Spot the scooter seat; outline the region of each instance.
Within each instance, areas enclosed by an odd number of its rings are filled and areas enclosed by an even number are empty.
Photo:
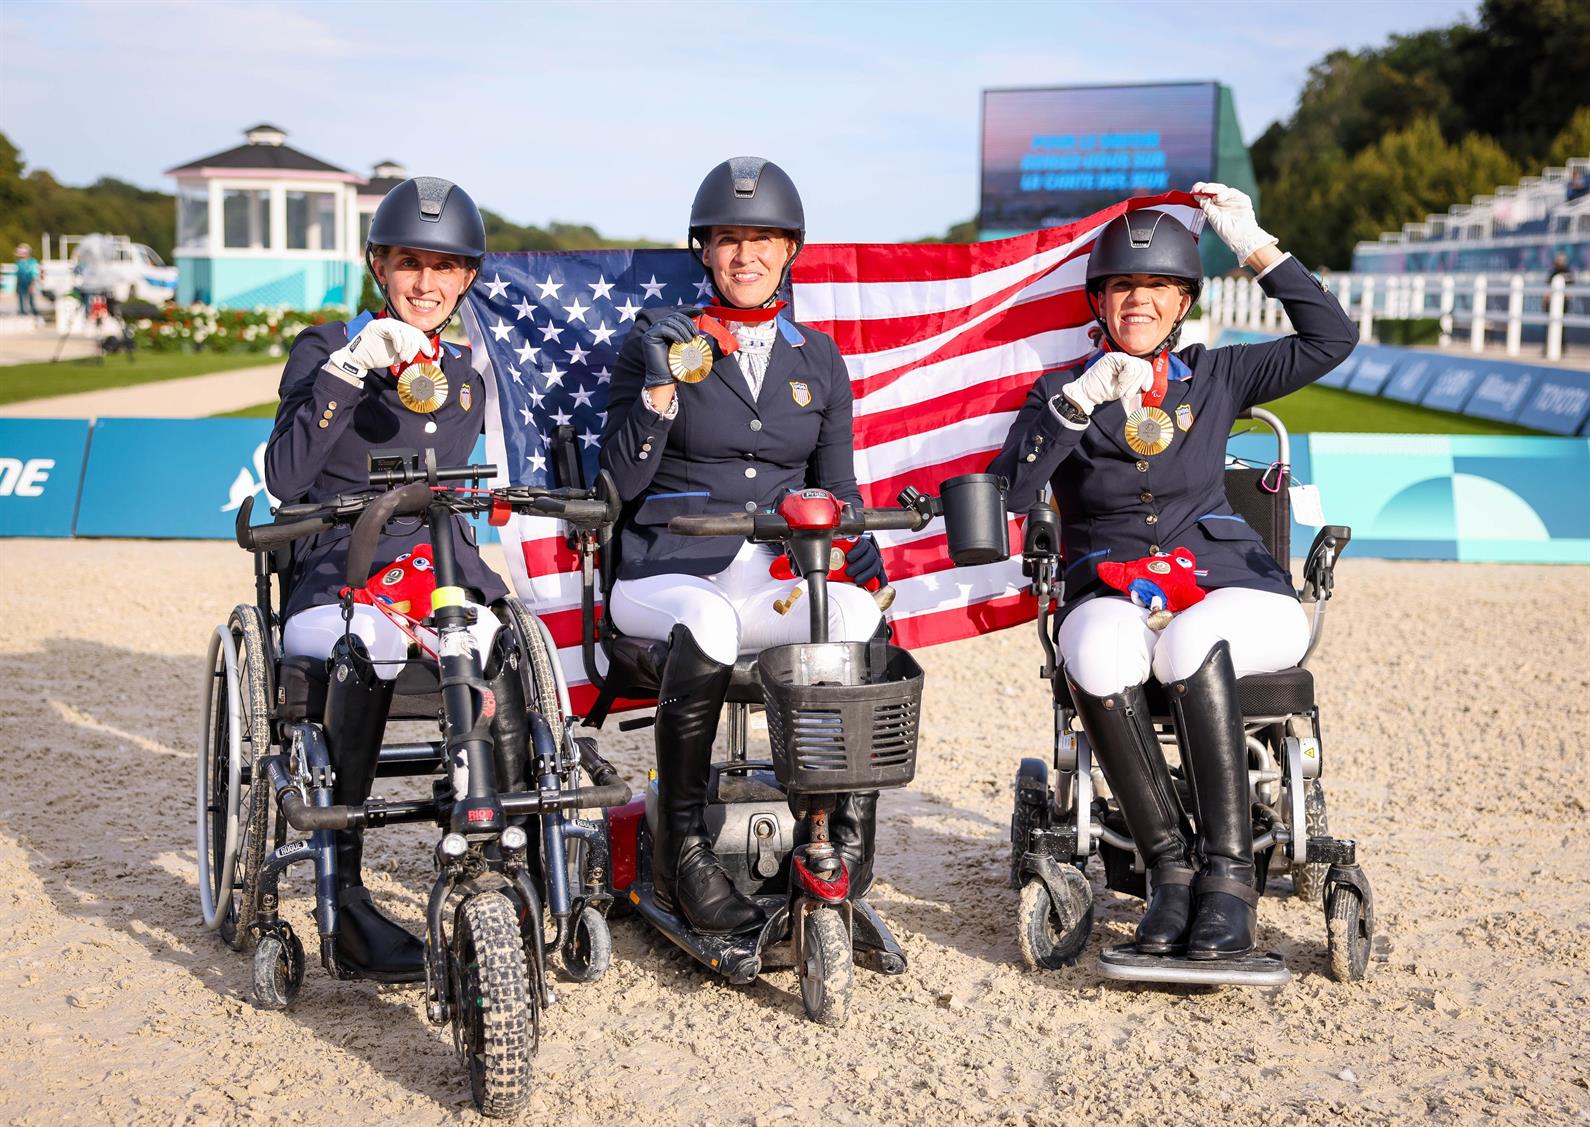
[[[630,637],[621,635],[612,639],[610,653],[612,665],[621,671],[627,679],[625,694],[633,696],[656,696],[670,649],[667,640]],[[742,656],[735,662],[726,699],[730,703],[762,704],[763,699],[756,655]]]

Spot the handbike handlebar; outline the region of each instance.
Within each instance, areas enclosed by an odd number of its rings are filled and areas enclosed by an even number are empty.
[[[364,586],[370,575],[379,541],[387,523],[397,516],[418,514],[427,510],[433,495],[429,482],[420,481],[399,487],[378,496],[368,504],[358,518],[353,528],[347,557],[346,582],[355,588]]]

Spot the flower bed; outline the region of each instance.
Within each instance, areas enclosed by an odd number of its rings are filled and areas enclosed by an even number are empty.
[[[138,348],[158,352],[197,351],[232,353],[260,353],[275,356],[283,355],[302,329],[347,317],[346,310],[334,307],[309,311],[260,307],[250,310],[222,309],[206,306],[173,306],[166,307],[161,316],[132,320],[131,325]]]

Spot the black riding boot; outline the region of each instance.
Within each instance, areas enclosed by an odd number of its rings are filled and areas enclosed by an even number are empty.
[[[495,698],[495,709],[491,722],[496,786],[499,793],[523,792],[529,789],[529,729],[520,653],[514,645],[509,631],[505,628],[498,634],[498,643],[489,659],[485,673],[488,686]],[[544,891],[540,864],[541,848],[539,824],[529,815],[508,816],[504,824],[524,827],[527,835],[527,865],[534,881]]]
[[[873,791],[849,793],[840,799],[829,816],[828,823],[830,839],[844,859],[849,879],[849,896],[853,901],[864,898],[872,886],[877,803],[880,793]]]
[[[653,859],[654,895],[659,906],[683,917],[696,932],[724,935],[760,927],[765,919],[763,911],[736,889],[712,849],[705,822],[711,751],[732,669],[705,656],[686,627],[676,625],[670,637],[670,649],[660,687],[655,726],[657,757],[658,806]]]
[[[1103,697],[1092,697],[1070,681],[1071,695],[1100,766],[1114,793],[1134,843],[1149,871],[1150,892],[1145,913],[1136,930],[1136,948],[1143,954],[1173,954],[1185,946],[1192,909],[1191,885],[1195,874],[1189,862],[1189,836],[1186,818],[1151,723],[1151,715],[1142,685]]]
[[[1255,944],[1257,895],[1245,737],[1228,642],[1219,641],[1196,673],[1167,687],[1191,788],[1197,825],[1197,850],[1204,864],[1196,883],[1197,907],[1186,947],[1190,959],[1233,957],[1251,952]]]
[[[333,651],[323,724],[328,750],[334,768],[333,799],[339,805],[361,805],[371,792],[394,684],[376,676],[362,642],[355,638],[340,640]],[[336,950],[339,967],[348,974],[383,982],[421,981],[424,977],[424,949],[421,940],[376,909],[362,881],[363,830],[344,830],[336,833],[339,903]]]

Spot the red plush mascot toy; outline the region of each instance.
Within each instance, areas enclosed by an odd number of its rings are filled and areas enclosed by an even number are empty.
[[[1133,602],[1152,611],[1147,623],[1152,630],[1163,630],[1175,614],[1201,601],[1207,593],[1197,585],[1195,555],[1186,547],[1175,547],[1169,555],[1160,554],[1122,563],[1105,562],[1098,565],[1097,574],[1106,584],[1130,596]]]

